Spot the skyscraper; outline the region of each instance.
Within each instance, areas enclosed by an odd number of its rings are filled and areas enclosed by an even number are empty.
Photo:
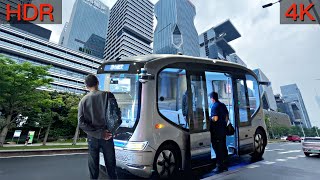
[[[97,57],[102,58],[103,51],[101,52],[97,52],[93,53],[93,52],[104,48],[104,44],[99,43],[98,45],[103,46],[96,49],[89,49],[94,46],[85,44],[89,43],[93,40],[89,40],[92,35],[98,39],[105,39],[106,37],[109,18],[109,8],[105,5],[99,0],[76,0],[75,4],[74,4],[70,20],[65,26],[63,31],[60,37],[59,44],[73,50],[80,51]]]
[[[110,17],[110,21],[108,27],[106,46],[104,52],[104,59],[108,61],[109,60],[118,60],[123,57],[139,55],[152,54],[152,49],[150,45],[153,39],[153,11],[154,5],[148,0],[118,0],[115,4],[111,9]]]
[[[286,102],[290,104],[293,110],[295,117],[295,123],[296,125],[300,125],[300,122],[303,124],[301,125],[307,128],[311,128],[312,127],[311,124],[305,105],[300,91],[297,85],[295,84],[289,84],[291,85],[280,86],[281,90],[282,96],[285,101]]]
[[[240,34],[237,30],[233,25],[230,20],[226,20],[226,21],[214,27],[213,27],[200,35],[199,36],[200,52],[200,56],[215,59],[219,59],[233,61],[235,57],[233,57],[235,52],[235,50],[228,43],[242,36]],[[245,65],[242,60],[239,64]],[[242,59],[239,58],[238,61]],[[229,58],[227,57],[230,56]]]
[[[200,57],[198,38],[198,34],[196,29],[194,25],[194,20],[196,13],[196,9],[194,5],[188,0],[159,0],[155,6],[155,15],[157,19],[157,26],[154,33],[154,53],[159,54],[176,54],[179,52],[185,55]]]

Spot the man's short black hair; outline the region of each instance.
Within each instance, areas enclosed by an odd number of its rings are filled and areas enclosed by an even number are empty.
[[[215,100],[216,101],[218,101],[218,93],[214,92],[211,92],[209,95],[209,97]]]
[[[86,76],[85,81],[86,86],[92,88],[90,87],[94,87],[98,85],[98,79],[94,74],[90,74]]]

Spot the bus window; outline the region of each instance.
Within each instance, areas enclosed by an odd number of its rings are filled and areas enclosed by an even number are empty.
[[[190,78],[191,82],[192,102],[192,118],[190,124],[190,130],[192,130],[192,132],[198,132],[209,129],[208,128],[208,124],[207,123],[208,121],[205,114],[206,107],[205,103],[205,99],[206,95],[204,89],[204,83],[205,85],[204,77],[200,75],[191,75]]]
[[[251,117],[253,117],[253,116],[259,108],[260,104],[260,97],[258,88],[258,84],[254,77],[251,75],[246,75],[246,81],[248,92],[249,101],[250,113]]]
[[[186,100],[187,96],[186,91],[187,93],[187,88],[186,71],[182,69],[170,68],[166,68],[159,73],[158,80],[158,107],[160,114],[164,116],[168,120],[184,128],[188,128],[187,120],[187,107]]]
[[[232,83],[231,79],[229,75],[224,73],[210,72],[206,72],[207,89],[208,93],[208,94],[212,92],[217,92],[219,96],[219,101],[223,103],[227,106],[229,113],[229,117],[232,123],[233,121],[233,102],[232,87]],[[212,104],[212,103],[209,97],[208,96],[209,108],[209,114],[211,111],[210,112]]]
[[[121,73],[107,73],[105,74],[97,74],[99,81],[99,90],[104,91],[108,91],[112,92],[117,100],[118,105],[121,110],[122,120],[123,121],[120,127],[129,130],[133,130],[138,118],[139,94],[140,85],[138,76],[137,74]]]
[[[250,122],[248,116],[248,104],[246,94],[245,84],[244,80],[240,79],[237,79],[237,90],[238,102],[239,110],[240,126],[245,126],[250,125]]]

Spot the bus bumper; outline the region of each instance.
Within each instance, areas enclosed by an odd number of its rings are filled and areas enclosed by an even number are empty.
[[[127,171],[132,174],[140,177],[147,178],[151,177],[153,169],[153,162],[155,153],[152,151],[134,151],[124,150],[121,148],[117,148],[116,146],[115,150],[116,158],[116,166]],[[100,165],[105,166],[103,155],[100,151]],[[149,148],[146,149],[150,150]]]

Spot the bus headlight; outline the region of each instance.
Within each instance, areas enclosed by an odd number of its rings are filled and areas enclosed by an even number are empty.
[[[144,150],[148,143],[147,141],[143,142],[131,142],[129,141],[124,148],[125,150],[129,150],[140,151]]]

